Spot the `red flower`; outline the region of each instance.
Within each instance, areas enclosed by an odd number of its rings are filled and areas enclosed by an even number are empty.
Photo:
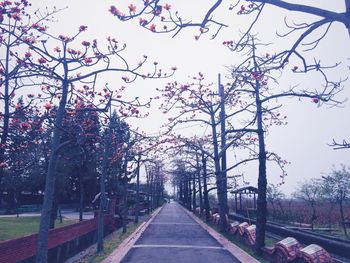
[[[48,102],[44,104],[44,108],[47,110],[50,110],[52,108],[52,104]]]
[[[122,77],[122,79],[126,82],[130,81],[130,79],[126,76]]]
[[[11,15],[12,18],[17,21],[21,21],[21,18],[19,14],[17,13],[15,13]]]
[[[59,53],[60,51],[61,53],[61,49],[59,47],[55,47],[54,50],[54,51]]]
[[[87,64],[92,62],[92,58],[84,58],[84,62]]]
[[[79,32],[82,32],[87,30],[87,26],[82,25],[82,26],[79,27]]]
[[[115,16],[119,16],[120,15],[120,11],[114,6],[111,6],[109,11]]]
[[[155,32],[156,28],[156,26],[157,25],[154,24],[150,25],[149,29],[153,32]]]
[[[136,11],[136,6],[135,6],[132,4],[131,3],[128,7],[130,12],[135,13]]]
[[[298,70],[298,66],[293,66],[295,67],[291,70],[294,72],[296,72]]]
[[[317,98],[313,98],[312,101],[314,103],[318,103],[319,101],[319,99]]]
[[[27,58],[30,58],[32,55],[29,51],[25,53],[25,57]]]
[[[171,5],[167,4],[166,3],[163,7],[164,9],[169,11],[171,9]]]
[[[84,41],[83,40],[82,45],[87,47],[90,46],[90,42],[86,41]]]
[[[48,61],[44,58],[42,57],[38,59],[38,62],[41,64],[43,64],[47,62]]]
[[[62,41],[67,42],[71,40],[68,36],[60,35],[59,36],[59,37]]]
[[[146,19],[140,18],[139,20],[139,24],[142,26],[148,25],[146,24],[148,23]]]
[[[30,129],[31,127],[32,126],[28,123],[22,123],[21,125],[23,129]]]
[[[33,37],[25,37],[23,40],[25,43],[32,44],[36,43],[36,38],[32,36]]]

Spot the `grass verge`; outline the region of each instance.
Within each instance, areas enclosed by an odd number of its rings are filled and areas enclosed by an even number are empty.
[[[40,217],[4,217],[0,219],[0,241],[4,241],[6,240],[13,239],[37,233],[39,227]],[[76,220],[65,220],[61,223],[57,219],[55,226],[57,228],[76,223]]]
[[[86,252],[77,262],[82,263],[97,263],[102,261],[110,255],[120,244],[136,230],[138,226],[140,226],[141,222],[137,224],[132,223],[128,225],[127,231],[126,233],[122,233],[122,229],[120,229],[112,233],[104,239],[104,251],[101,253],[96,253],[96,245],[91,246]]]
[[[226,232],[224,233],[220,232],[219,228],[209,223],[208,223],[204,220],[196,215],[194,215],[198,218],[204,222],[204,223],[223,236],[232,243],[250,255],[256,259],[260,262],[265,263],[266,263],[270,262],[261,257],[256,255],[253,250],[253,248],[247,246],[234,238],[234,236]],[[269,241],[270,243],[270,240]]]

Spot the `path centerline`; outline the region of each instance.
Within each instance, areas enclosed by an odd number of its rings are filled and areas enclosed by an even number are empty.
[[[226,250],[226,248],[217,246],[203,246],[185,245],[165,245],[153,244],[155,245],[149,244],[144,244],[140,245],[134,245],[133,248],[183,248],[200,249],[211,249],[222,250]]]

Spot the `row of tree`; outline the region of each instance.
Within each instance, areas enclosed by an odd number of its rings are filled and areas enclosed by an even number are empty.
[[[88,40],[82,37],[88,26],[81,25],[73,35],[55,35],[50,33],[50,23],[55,21],[54,15],[62,10],[58,9],[39,11],[26,0],[16,1],[0,1],[0,41],[1,51],[0,70],[1,104],[0,121],[1,125],[0,170],[0,178],[1,192],[8,191],[15,201],[22,190],[44,193],[38,240],[36,262],[47,262],[48,238],[48,229],[53,226],[58,205],[63,197],[72,196],[79,200],[81,214],[85,203],[89,202],[96,193],[100,192],[98,250],[103,250],[103,219],[102,208],[106,199],[106,193],[126,196],[127,184],[135,174],[132,164],[136,164],[136,157],[147,152],[152,146],[143,147],[141,142],[145,139],[143,135],[132,131],[123,119],[130,117],[142,117],[139,107],[147,107],[149,102],[142,103],[137,99],[127,100],[122,98],[123,86],[110,89],[106,83],[101,85],[100,78],[108,73],[125,74],[120,78],[126,82],[131,82],[139,78],[164,78],[172,75],[176,68],[171,68],[170,73],[164,72],[154,63],[146,71],[147,55],[133,65],[122,55],[127,45],[120,44],[115,38],[109,37],[101,45],[96,39]],[[159,184],[159,179],[156,184],[151,183],[151,188]],[[157,172],[153,172],[153,177],[158,178]],[[127,212],[124,208],[124,219]],[[113,111],[112,106],[118,111]]]
[[[285,161],[264,144],[270,125],[283,125],[285,117],[280,113],[281,99],[290,97],[307,98],[317,104],[327,103],[334,105],[341,103],[334,97],[341,89],[342,81],[331,81],[326,74],[331,67],[322,65],[320,61],[309,59],[302,46],[306,47],[306,51],[315,50],[320,42],[327,34],[333,23],[339,22],[349,29],[350,1],[345,0],[345,12],[339,13],[317,7],[274,0],[248,0],[246,1],[237,1],[229,6],[230,11],[238,9],[237,14],[252,16],[252,22],[237,41],[228,40],[222,43],[231,51],[241,55],[234,66],[229,67],[229,83],[224,85],[218,80],[218,93],[215,92],[210,84],[204,82],[204,77],[201,72],[188,83],[182,85],[177,82],[169,83],[161,92],[166,101],[161,107],[165,113],[174,112],[174,117],[169,118],[169,132],[180,128],[185,123],[200,124],[212,131],[207,135],[206,128],[202,137],[186,138],[173,137],[181,141],[182,146],[177,143],[176,148],[182,148],[187,155],[187,147],[213,161],[213,175],[215,176],[220,218],[220,227],[223,232],[226,226],[227,200],[227,172],[240,165],[254,160],[258,161],[258,184],[257,225],[255,249],[259,255],[265,241],[265,230],[267,211],[266,193],[267,189],[267,180],[266,163],[268,159],[275,161],[282,170],[281,178],[286,175],[284,169]],[[195,37],[196,41],[209,32],[213,32],[212,38],[216,38],[222,29],[229,26],[217,15],[226,2],[219,0],[213,2],[198,21],[190,17],[184,17],[168,3],[159,0],[135,1],[128,6],[111,6],[110,12],[122,22],[138,18],[140,26],[154,33],[170,33],[174,36],[187,28],[198,28],[199,32]],[[289,23],[285,20],[288,30],[284,37],[294,37],[291,44],[281,50],[269,50],[268,46],[257,39],[255,29],[264,12],[270,6],[317,17],[313,22]],[[302,87],[298,85],[281,88],[277,80],[287,69],[296,74],[318,72],[323,86],[319,88],[310,88],[309,83]],[[190,194],[196,192],[194,188],[196,184],[191,182],[196,180],[195,172],[182,176],[185,180],[179,180],[180,197],[190,201]],[[227,166],[227,149],[244,148],[248,153],[233,165]],[[342,148],[347,146],[345,140],[343,144],[333,143]],[[177,170],[183,170],[179,164]],[[129,11],[123,13],[124,8]],[[206,169],[202,166],[202,173]],[[310,42],[307,38],[313,38]],[[319,31],[323,32],[320,37]],[[176,111],[180,107],[180,112]]]
[[[267,179],[266,162],[273,161],[281,170],[282,184],[287,162],[266,146],[266,137],[271,125],[285,125],[285,118],[280,110],[283,98],[305,98],[319,105],[325,103],[336,105],[341,102],[334,97],[341,91],[342,80],[331,81],[326,72],[334,67],[323,66],[319,60],[309,60],[300,49],[302,44],[307,44],[309,50],[315,49],[325,34],[308,43],[304,39],[318,29],[324,28],[326,34],[332,22],[339,22],[349,27],[349,1],[345,0],[347,12],[341,13],[278,1],[247,1],[250,5],[230,6],[230,10],[238,9],[238,15],[256,15],[251,25],[236,42],[229,40],[223,42],[224,47],[239,57],[236,64],[229,67],[225,85],[219,76],[217,85],[207,81],[201,72],[186,83],[171,82],[159,91],[163,102],[160,108],[166,114],[172,114],[167,125],[168,130],[163,138],[148,138],[130,129],[121,119],[128,117],[142,117],[141,108],[149,106],[149,101],[141,103],[138,98],[128,101],[121,97],[124,87],[113,89],[99,81],[106,73],[123,73],[122,80],[128,83],[140,78],[167,78],[175,72],[174,66],[169,73],[164,73],[155,61],[150,71],[145,70],[147,55],[133,65],[122,55],[126,47],[110,36],[105,46],[96,40],[86,40],[81,38],[88,26],[81,26],[73,36],[50,34],[48,26],[52,15],[60,11],[55,9],[51,12],[32,12],[29,1],[23,0],[19,2],[2,1],[0,6],[1,36],[1,47],[5,52],[1,61],[0,98],[4,106],[1,114],[0,183],[12,186],[11,181],[37,175],[41,180],[28,180],[44,183],[44,199],[38,241],[37,262],[47,262],[48,231],[58,192],[67,187],[67,192],[77,192],[83,205],[85,188],[95,187],[98,178],[101,204],[99,214],[99,251],[102,247],[102,208],[106,193],[116,191],[127,199],[127,183],[133,175],[139,177],[140,166],[142,162],[154,163],[147,171],[148,182],[154,182],[151,187],[163,190],[164,176],[161,163],[153,161],[148,151],[167,145],[167,154],[181,156],[182,161],[176,161],[173,173],[181,197],[192,210],[196,205],[196,193],[204,196],[200,204],[208,212],[208,177],[213,176],[218,199],[221,231],[225,229],[228,210],[227,189],[238,187],[241,174],[231,174],[241,165],[257,161],[258,171],[258,200],[256,252],[260,253],[265,241],[265,229],[267,213]],[[199,23],[180,17],[168,3],[160,4],[161,0],[140,1],[140,10],[135,3],[128,6],[129,13],[125,14],[113,6],[109,9],[112,14],[123,21],[139,17],[141,26],[155,33],[172,32],[176,34],[187,27],[199,27],[198,39],[215,27],[213,38],[227,25],[212,17],[223,1],[219,0],[212,5]],[[309,24],[289,25],[290,34],[301,32],[291,47],[275,51],[258,39],[252,30],[264,9],[269,5],[320,16],[321,20]],[[316,73],[322,83],[318,88],[300,85],[281,87],[277,80],[287,70],[296,76],[302,73]],[[203,126],[203,136],[185,137],[173,132],[189,124]],[[238,159],[227,158],[234,150],[241,153]],[[23,90],[29,87],[35,92],[29,93]],[[25,97],[18,99],[19,93],[25,93]],[[161,195],[157,194],[153,197],[159,201]],[[113,106],[118,113],[110,113]],[[137,166],[134,173],[131,163]]]
[[[340,215],[339,222],[343,229],[345,235],[348,236],[347,232],[346,225],[349,219],[349,215],[346,215],[345,210],[346,207],[349,203],[350,197],[349,193],[350,189],[350,170],[343,165],[340,169],[335,169],[328,175],[322,177],[322,179],[311,179],[307,181],[300,184],[297,190],[294,194],[295,197],[304,201],[307,202],[310,207],[311,213],[311,218],[310,218],[312,229],[315,222],[319,216],[316,210],[316,207],[321,204],[329,204],[327,211],[329,214],[329,216],[336,211],[333,210],[337,207]]]

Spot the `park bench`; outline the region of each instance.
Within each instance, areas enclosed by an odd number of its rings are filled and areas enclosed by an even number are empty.
[[[233,235],[234,235],[238,229],[238,227],[240,223],[238,221],[234,221],[234,222],[229,223],[229,227],[228,232]]]
[[[274,262],[290,262],[294,260],[297,256],[299,251],[302,247],[301,245],[295,238],[291,237],[288,237],[276,243],[274,247],[271,252]]]
[[[295,261],[298,263],[329,263],[333,262],[332,258],[328,252],[320,246],[315,244],[312,244],[298,251],[298,259]]]
[[[220,215],[217,213],[213,215],[213,224],[218,225],[219,225],[220,219]]]
[[[246,228],[245,227],[243,238],[245,242],[248,246],[253,246],[255,244],[256,236],[256,225],[251,225]]]
[[[241,236],[245,235],[244,234],[245,229],[250,225],[246,222],[242,222],[242,223],[238,225],[238,234]]]

